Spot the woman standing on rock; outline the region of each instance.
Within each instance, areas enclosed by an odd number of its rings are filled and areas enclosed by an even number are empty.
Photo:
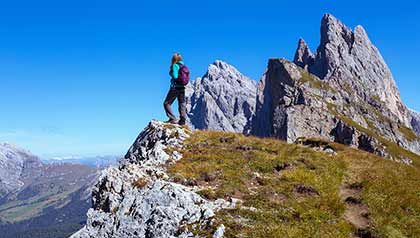
[[[177,118],[173,113],[171,107],[172,103],[178,98],[178,108],[180,116],[178,123],[180,125],[185,125],[186,121],[186,114],[185,91],[185,87],[189,81],[189,71],[182,61],[182,57],[179,53],[175,53],[172,57],[169,74],[171,77],[171,85],[168,93],[164,102],[164,107],[166,114],[169,118],[168,123],[177,123]]]

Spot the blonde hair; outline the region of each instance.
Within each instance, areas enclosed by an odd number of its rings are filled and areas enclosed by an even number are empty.
[[[173,54],[171,62],[171,67],[175,64],[181,61],[182,61],[182,57],[181,54],[177,53]]]

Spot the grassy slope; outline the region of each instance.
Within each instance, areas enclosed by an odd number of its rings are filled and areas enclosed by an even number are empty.
[[[58,205],[63,206],[68,203],[68,196],[72,193],[81,188],[79,187],[75,187],[70,190],[63,192],[54,191],[53,189],[42,194],[37,195],[24,200],[18,200],[9,202],[4,204],[0,206],[1,221],[14,222],[18,222],[26,220],[38,216],[42,213],[44,209],[50,206],[54,206]]]
[[[354,227],[343,217],[347,204],[339,194],[343,186],[356,185],[361,188],[361,200],[369,209],[368,217],[370,225],[369,232],[376,237],[420,237],[420,174],[418,168],[403,165],[360,151],[336,144],[329,144],[337,151],[337,155],[331,155],[298,145],[287,144],[281,141],[268,139],[259,139],[231,133],[196,131],[186,143],[183,159],[170,167],[169,171],[175,180],[190,184],[196,184],[204,188],[199,192],[208,199],[223,198],[239,198],[244,202],[235,209],[220,211],[216,222],[213,226],[195,231],[210,238],[218,224],[223,223],[226,227],[226,237],[353,237],[356,232]]]

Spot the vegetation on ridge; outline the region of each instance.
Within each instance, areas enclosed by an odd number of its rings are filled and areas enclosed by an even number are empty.
[[[235,209],[228,209],[217,212],[215,225],[194,231],[209,238],[220,223],[226,226],[225,237],[346,237],[370,235],[370,237],[420,237],[420,174],[417,167],[408,166],[390,161],[371,154],[333,143],[319,142],[316,148],[332,148],[336,154],[317,151],[312,148],[291,144],[276,140],[248,137],[238,134],[218,132],[195,131],[187,141],[183,153],[183,159],[170,166],[169,171],[174,180],[191,186],[195,185],[200,186],[202,195],[210,199],[223,198],[227,199],[236,198],[242,201]],[[357,191],[359,197],[343,197],[343,188],[351,188]],[[365,212],[360,211],[359,217],[354,217],[348,209],[357,209],[363,206],[367,207]]]
[[[309,73],[305,70],[299,68],[300,74],[301,72],[301,78],[297,81],[301,84],[309,83],[310,87],[313,88],[320,89],[318,90],[330,91],[334,93],[337,93],[337,91],[329,85],[330,84],[326,82],[317,78],[317,77]]]
[[[364,127],[360,125],[354,121],[350,118],[338,113],[335,109],[335,106],[332,104],[327,104],[329,111],[334,115],[341,120],[346,124],[353,127],[369,136],[378,140],[385,148],[388,153],[394,158],[399,159],[403,159],[407,158],[413,161],[413,165],[420,168],[420,156],[399,146],[395,143],[379,135],[372,130]],[[407,130],[406,133],[410,133]],[[369,120],[366,121],[369,123]]]

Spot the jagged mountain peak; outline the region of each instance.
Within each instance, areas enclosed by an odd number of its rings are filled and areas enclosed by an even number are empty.
[[[223,79],[226,81],[231,81],[231,79],[240,80],[244,80],[249,79],[241,73],[240,73],[238,69],[232,65],[220,60],[216,60],[216,61],[209,65],[206,73],[203,77],[203,79],[212,81],[215,80]]]
[[[325,14],[321,21],[320,33],[321,37],[319,45],[313,61],[310,54],[304,52],[307,51],[305,44],[301,41],[296,52],[295,63],[321,79],[328,81],[338,88],[351,88],[354,95],[346,95],[346,97],[364,101],[373,105],[384,104],[382,108],[385,114],[389,112],[394,115],[395,119],[406,126],[410,126],[410,117],[407,109],[402,101],[397,87],[391,72],[379,51],[371,42],[365,29],[360,25],[355,28],[354,31],[331,14]],[[347,90],[339,90],[344,92]]]
[[[193,81],[187,89],[187,106],[190,124],[193,128],[202,129],[207,129],[248,133],[250,130],[250,122],[255,110],[256,90],[256,81],[252,80],[241,73],[234,66],[217,59],[214,63],[210,64],[207,71],[202,78]]]
[[[346,54],[350,53],[352,47],[353,41],[353,33],[351,29],[345,25],[339,20],[330,14],[325,14],[321,21],[320,34],[320,44],[317,49],[315,60],[312,65],[308,65],[310,72],[316,75],[321,79],[328,78],[331,73],[331,68],[337,66],[339,62],[336,62],[335,58],[330,59],[330,54],[335,52],[346,55]]]
[[[322,38],[329,35],[327,34],[332,34],[343,33],[346,35],[350,35],[351,31],[352,32],[351,28],[348,27],[342,22],[337,18],[331,14],[327,13],[323,17],[321,21],[321,43],[326,42],[322,40],[328,40],[328,38]]]
[[[303,38],[300,38],[298,43],[298,47],[295,54],[294,59],[295,64],[303,68],[305,68],[309,65],[312,65],[314,60],[314,56],[306,42],[305,42]]]
[[[338,40],[343,40],[347,43],[350,48],[354,42],[354,35],[359,35],[370,43],[370,41],[366,31],[362,25],[357,25],[353,30],[337,18],[331,14],[327,13],[323,17],[321,21],[321,45],[332,42]],[[338,38],[334,36],[341,36]]]
[[[233,67],[234,68],[232,65],[222,60],[216,59],[218,60],[215,60],[211,65],[210,63],[209,67],[211,66],[215,66],[219,68],[223,68],[221,69],[225,68],[225,69]]]
[[[361,38],[363,38],[370,42],[370,40],[367,33],[365,29],[362,25],[357,25],[354,30],[354,33],[359,36],[361,36]]]

